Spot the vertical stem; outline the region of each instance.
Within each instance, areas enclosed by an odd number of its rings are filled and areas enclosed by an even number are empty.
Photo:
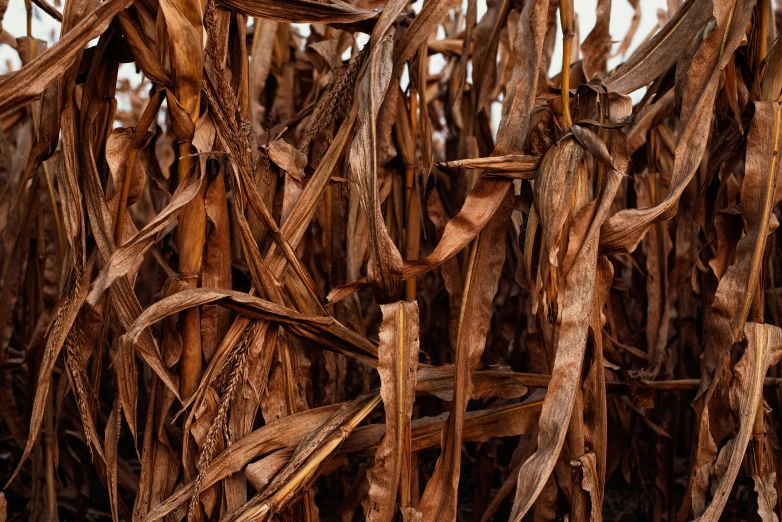
[[[205,242],[206,216],[204,203],[206,184],[202,184],[198,194],[188,204],[178,218],[178,247],[180,280],[192,287],[197,288]],[[202,374],[202,361],[200,307],[191,307],[180,314],[180,323],[183,347],[180,363],[180,397],[186,401],[196,390]],[[179,142],[177,179],[180,184],[191,175],[195,175],[196,162],[193,155],[194,149],[190,140]],[[200,88],[192,91],[188,85],[182,85],[180,89],[175,85],[179,101],[191,117],[194,124],[198,120],[200,109]],[[204,4],[198,0],[178,0],[184,12],[191,10],[190,2],[197,4],[195,9],[203,15]],[[198,76],[190,79],[198,81],[196,85],[201,85],[200,70]]]
[[[767,473],[764,456],[764,449],[765,443],[764,406],[763,393],[761,390],[761,395],[753,422],[753,427],[751,443],[752,451],[747,453],[755,458],[749,463],[751,472],[761,477]],[[764,322],[764,306],[765,302],[764,295],[764,270],[761,269],[751,307],[748,320],[755,322]],[[763,379],[762,374],[759,378]]]
[[[576,391],[576,400],[573,409],[568,437],[572,461],[585,454],[583,419],[583,394],[580,388]],[[582,487],[582,478],[583,474],[581,466],[571,466],[571,519],[575,522],[585,522],[587,519],[588,508],[587,503],[587,494]]]
[[[418,256],[418,237],[420,234],[419,222],[420,223],[418,207],[414,192],[415,174],[415,165],[407,165],[405,171],[405,199],[406,205],[405,244],[405,257],[408,259],[416,259]],[[410,93],[410,117],[413,140],[414,144],[417,130],[417,112],[418,108],[416,91],[413,88]],[[410,301],[416,301],[416,278],[411,278],[405,281],[405,300]]]
[[[54,388],[51,382],[51,376],[44,412],[44,440],[45,462],[45,503],[46,521],[51,522],[59,521],[58,512],[54,465]],[[44,164],[47,185],[53,208],[58,235],[58,243],[60,259],[63,259],[64,250],[56,203],[48,170]],[[25,0],[26,14],[26,26],[29,48],[29,61],[35,57],[36,47],[36,42],[32,35],[32,0]],[[43,236],[43,216],[39,213],[38,222],[38,231],[40,236],[38,240],[39,260],[44,251],[40,250],[44,247]],[[37,133],[36,123],[37,119],[36,103],[32,107],[32,118],[31,123],[33,135]]]
[[[202,183],[199,192],[186,206],[178,219],[177,240],[180,280],[191,287],[198,286],[205,240],[206,216],[204,203],[206,183]],[[202,360],[200,307],[192,307],[181,313],[179,323],[183,346],[180,362],[180,398],[186,401],[196,389],[202,372]],[[201,49],[191,49],[192,56],[185,57],[171,52],[174,94],[179,104],[195,125],[199,117],[203,68]],[[190,176],[198,175],[191,135],[178,135],[179,145],[178,149],[177,180],[180,185]],[[198,34],[203,35],[204,28],[203,23],[206,0],[173,0],[174,4],[189,20]]]
[[[427,116],[426,94],[428,66],[426,50],[426,42],[419,49],[419,86],[421,90],[420,99],[418,91],[413,87],[410,94],[410,116],[413,142],[414,162],[415,160],[415,145],[418,141],[417,123],[419,116],[422,123],[421,146],[419,164],[425,165],[423,142],[428,136],[424,136],[425,124],[424,120]],[[419,202],[414,193],[414,170],[407,168],[405,185],[407,198],[406,227],[405,235],[407,251],[406,255],[407,259],[417,259],[419,255],[420,237],[420,213]],[[406,448],[408,472],[406,476],[408,482],[402,484],[401,500],[403,508],[417,507],[420,497],[419,487],[418,456],[417,452],[412,452],[412,448]],[[415,302],[417,294],[417,285],[416,278],[411,278],[405,281],[405,300]],[[413,408],[413,418],[418,417],[418,409],[414,403]],[[409,432],[406,436],[406,442],[412,440]],[[422,182],[426,179],[426,175],[422,172]],[[413,237],[417,238],[415,242],[410,241]],[[423,186],[421,194],[427,187]]]
[[[574,522],[587,522],[588,500],[587,494],[582,487],[582,468],[579,466],[573,466],[571,462],[585,454],[584,432],[583,419],[583,392],[580,385],[577,390],[567,437],[570,450],[571,464],[571,520]]]
[[[63,230],[59,210],[55,196],[53,185],[47,163],[44,160],[43,166],[46,184],[47,184],[47,189],[52,208],[57,235],[58,247],[58,252],[60,260],[64,259],[65,249]]]
[[[156,115],[162,101],[162,91],[157,91],[150,99],[142,115],[138,124],[134,130],[132,143],[127,160],[122,189],[121,190],[120,199],[114,234],[115,243],[117,248],[121,247],[122,239],[122,234],[127,206],[128,196],[137,155],[139,150],[143,144],[146,133]]]
[[[572,40],[574,36],[573,29],[573,0],[561,0],[559,9],[562,32],[563,47],[562,56],[561,87],[561,101],[564,120],[567,130],[572,126],[572,122],[569,105],[570,62],[570,58],[572,45]]]
[[[405,217],[394,221],[399,228],[399,251],[405,259],[417,259],[420,242],[420,215],[418,209],[418,199],[415,191],[416,149],[418,98],[416,88],[411,86],[408,97],[401,93],[397,99],[397,113],[393,131],[399,146],[399,154],[405,167],[404,178],[393,178],[396,185],[402,179],[404,184],[404,194],[400,201],[395,201],[394,208]],[[405,281],[405,299],[409,301],[415,300],[416,294],[416,282],[414,278]]]
[[[767,49],[769,21],[769,0],[758,0],[756,7],[756,11],[758,15],[758,20],[759,26],[758,31],[759,35],[758,42],[758,51],[756,59],[756,67],[767,56]]]
[[[44,414],[44,432],[45,454],[45,473],[46,495],[46,504],[47,522],[53,522],[58,521],[57,495],[56,490],[54,467],[54,406],[54,386],[50,383]]]
[[[178,225],[179,229],[178,238],[179,262],[180,279],[191,287],[197,288],[205,241],[206,218],[204,202],[206,184],[202,184],[200,191],[180,215]],[[202,374],[202,364],[200,307],[191,307],[180,314],[183,348],[180,364],[180,394],[183,400],[187,400],[196,390]],[[191,153],[191,142],[180,143],[178,179],[181,184],[188,175],[197,175],[193,171],[194,162]]]
[[[53,186],[47,163],[43,160],[42,164],[44,172],[47,189],[53,211],[53,215],[57,234],[59,259],[62,260],[64,257],[65,248],[63,230]],[[32,36],[32,4],[30,0],[26,0],[25,3],[27,10],[27,33],[30,50],[29,60],[31,61],[36,57],[37,49],[37,42]],[[30,105],[32,115],[31,124],[33,135],[37,137],[37,129],[36,124],[40,118],[40,101],[36,101]]]
[[[415,241],[414,234],[419,232],[417,224],[418,222],[418,214],[417,205],[414,199],[413,191],[414,177],[414,167],[406,166],[405,189],[406,187],[407,210],[406,214],[407,220],[405,233],[407,256],[408,259],[414,259],[418,256],[410,256],[410,250],[414,248]],[[413,302],[416,298],[416,281],[415,277],[405,280],[405,300]]]
[[[32,35],[32,0],[25,0],[25,5],[27,13],[26,14],[26,28],[27,34],[31,48],[31,53],[34,45],[32,41],[33,40]],[[32,55],[30,58],[32,59]]]

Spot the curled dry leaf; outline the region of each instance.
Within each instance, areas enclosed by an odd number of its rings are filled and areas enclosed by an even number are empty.
[[[758,496],[758,514],[763,522],[777,522],[779,520],[775,511],[777,505],[776,472],[773,471],[763,476],[753,475],[753,480],[755,485],[754,489]]]
[[[776,364],[782,356],[782,330],[773,326],[756,323],[747,323],[744,329],[748,344],[745,353],[735,367],[730,391],[732,403],[736,404],[735,408],[739,426],[738,433],[730,446],[725,445],[727,463],[726,467],[718,476],[714,489],[712,501],[697,520],[704,522],[718,520],[737,474],[752,433],[753,421],[762,400],[763,380],[769,366]]]
[[[607,220],[601,235],[601,250],[605,252],[633,251],[653,223],[670,219],[675,214],[680,197],[692,178],[701,160],[708,139],[712,113],[711,109],[721,74],[744,35],[744,30],[752,13],[752,6],[743,2],[716,2],[714,9],[717,25],[703,40],[686,73],[673,168],[669,191],[659,204],[646,209],[622,210]],[[672,32],[682,31],[702,16],[709,16],[710,5],[705,1],[691,0],[676,13],[675,18],[684,17],[683,21],[677,20]],[[674,41],[666,39],[651,50],[653,54]],[[606,78],[609,88],[617,88]],[[681,41],[675,44],[680,48],[684,48]]]
[[[527,156],[510,156],[495,156],[484,158],[477,158],[451,161],[437,164],[438,168],[451,169],[459,168],[468,169],[481,169],[496,172],[521,173],[529,173],[528,179],[535,179],[535,174],[540,162],[540,158]]]
[[[302,181],[304,174],[304,168],[307,164],[307,157],[293,146],[288,143],[281,140],[275,140],[269,144],[268,151],[271,161],[287,172],[290,175],[299,181]]]

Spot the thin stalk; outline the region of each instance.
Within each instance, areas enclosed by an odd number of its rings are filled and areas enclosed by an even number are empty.
[[[415,174],[415,165],[406,165],[405,172],[405,183],[406,221],[405,228],[406,258],[415,260],[418,256],[418,236],[420,233],[420,223],[418,207],[414,192]],[[415,90],[411,90],[410,97],[410,117],[413,140],[417,134],[417,123],[416,125],[418,107],[417,100],[417,94]],[[405,300],[410,301],[416,301],[416,278],[410,278],[405,281]]]
[[[186,206],[179,218],[178,246],[180,279],[193,288],[197,287],[205,242],[206,220],[204,201],[206,184],[202,184],[201,189],[194,199]],[[202,364],[200,307],[192,307],[180,314],[182,329],[183,352],[180,361],[180,396],[186,401],[196,390],[202,374]],[[179,183],[183,182],[188,175],[196,175],[191,173],[194,161],[190,154],[191,142],[180,143]]]
[[[752,443],[751,441],[752,450],[751,454],[754,460],[749,464],[755,468],[750,471],[760,476],[764,475],[764,453],[765,437],[764,414],[764,405],[761,397],[753,422]]]
[[[128,196],[132,179],[133,172],[138,152],[143,144],[147,131],[151,125],[163,100],[163,91],[157,91],[151,97],[138,123],[133,132],[133,137],[130,151],[127,159],[125,172],[124,174],[114,235],[115,242],[117,247],[121,246],[122,240],[122,235],[127,207]]]
[[[206,188],[206,184],[202,184],[199,192],[185,208],[178,218],[178,243],[180,280],[194,288],[198,286],[206,234],[206,215],[204,203]],[[196,390],[202,374],[202,360],[200,307],[192,307],[180,314],[180,319],[183,348],[180,360],[180,397],[186,401]],[[179,142],[178,183],[183,183],[188,176],[195,175],[196,163],[193,146],[190,140]],[[200,110],[200,90],[195,93],[188,93],[179,101],[191,116],[193,123],[197,122]],[[180,0],[186,2],[192,0]]]
[[[356,414],[340,427],[340,435],[326,441],[302,466],[287,482],[261,504],[249,509],[235,518],[235,522],[264,521],[275,511],[282,511],[299,490],[301,486],[312,480],[324,462],[330,458],[349,435],[382,401],[379,392],[359,410]]]
[[[765,413],[764,408],[763,391],[762,389],[760,398],[753,422],[751,445],[752,450],[746,454],[748,458],[754,457],[752,462],[749,462],[751,473],[763,477],[766,473],[766,468],[764,456],[764,449],[766,436],[764,420]],[[764,322],[765,294],[762,290],[764,279],[764,272],[762,269],[758,277],[758,282],[749,315],[749,320],[760,323]]]
[[[46,510],[48,522],[55,522],[59,520],[58,515],[57,498],[54,465],[54,392],[55,386],[50,385],[45,408],[44,419],[45,470],[46,498]]]
[[[571,519],[575,522],[586,522],[588,510],[588,497],[587,492],[582,489],[582,480],[583,474],[581,466],[573,465],[574,461],[585,454],[584,430],[583,415],[583,392],[580,385],[577,390],[572,412],[570,424],[567,436],[570,450],[571,466]]]
[[[413,175],[414,167],[406,167],[406,190],[408,198],[407,221],[405,233],[407,246],[406,258],[414,260],[417,259],[419,251],[417,237],[420,233],[420,214],[417,201],[413,192]],[[410,301],[415,301],[417,294],[416,278],[412,277],[405,281],[405,300]]]
[[[45,462],[45,503],[47,522],[55,522],[59,520],[54,465],[54,387],[50,383],[44,411],[44,440]],[[32,0],[24,0],[27,13],[26,26],[30,52],[29,61],[35,57],[36,43],[32,35]],[[55,216],[55,224],[58,224],[57,207],[49,174],[44,163],[47,184]],[[32,107],[32,115],[31,124],[34,136],[37,132],[35,123],[38,119],[36,113],[36,103]],[[63,249],[61,229],[58,225],[58,244],[60,259],[63,259],[64,247]],[[38,232],[42,236],[43,216],[39,214],[39,227]],[[39,236],[39,257],[43,246],[43,238]]]
[[[754,7],[752,19],[752,25],[748,32],[747,61],[748,68],[754,76],[755,87],[760,87],[762,80],[765,67],[762,60],[767,56],[768,49],[770,4],[770,0],[758,0]]]
[[[639,381],[644,387],[653,390],[677,391],[692,390],[697,390],[700,386],[700,379],[680,379],[678,380],[648,381],[645,380]],[[777,387],[782,385],[782,378],[768,377],[764,379],[764,387]]]
[[[57,235],[59,259],[64,259],[65,247],[62,222],[60,217],[58,205],[56,200],[52,181],[46,160],[44,161],[43,166],[46,184],[49,197],[52,207]]]
[[[43,160],[42,164],[49,198],[52,206],[58,244],[58,254],[60,259],[64,259],[65,247],[63,228],[55,195],[52,181],[47,162]],[[31,31],[32,4],[28,5],[28,40],[30,47],[30,60],[34,59],[36,55],[37,47],[36,39],[32,38]],[[40,119],[40,101],[31,104],[32,116],[31,123],[33,134],[37,136],[37,129],[36,124]],[[25,2],[29,4],[29,0]]]
[[[126,214],[128,197],[138,152],[143,144],[146,133],[155,117],[163,99],[162,91],[157,91],[151,96],[138,124],[134,129],[131,146],[125,166],[117,216],[115,220],[114,238],[116,249],[122,245],[122,235]],[[111,301],[109,298],[104,309],[102,326],[98,346],[98,350],[93,364],[92,387],[96,392],[99,388],[102,374],[103,361],[111,311]],[[93,402],[91,409],[94,417],[97,407],[97,403]]]
[[[561,0],[559,9],[562,32],[563,49],[562,54],[561,89],[561,101],[564,120],[566,128],[569,129],[572,125],[572,120],[569,105],[570,62],[570,58],[572,45],[572,40],[574,36],[573,29],[573,15],[574,9],[573,4],[573,0]]]
[[[33,12],[32,5],[32,0],[25,0],[26,16],[26,27],[27,35],[30,40],[31,50],[31,54],[34,45],[32,42],[32,10]],[[30,58],[32,60],[32,54]]]
[[[415,170],[407,167],[405,184],[407,205],[405,238],[407,247],[405,254],[408,259],[417,259],[419,255],[421,218],[419,204],[419,200],[414,192]],[[411,424],[408,424],[405,439],[408,445],[405,450],[407,470],[400,485],[400,505],[403,510],[412,507],[417,507],[420,499],[418,466],[418,454],[412,451],[411,442]],[[419,70],[421,94],[424,98],[419,99],[418,91],[414,88],[410,91],[410,116],[413,142],[418,143],[417,125],[419,114],[422,122],[426,115],[425,91],[426,87],[425,52],[419,56],[424,69]],[[405,300],[415,302],[417,294],[417,283],[416,278],[410,278],[405,281]],[[418,417],[418,408],[414,403],[413,408],[413,418]],[[423,148],[420,152],[419,164],[423,163]],[[418,240],[410,241],[414,236]],[[421,139],[426,139],[422,134]],[[422,175],[422,180],[427,177]]]

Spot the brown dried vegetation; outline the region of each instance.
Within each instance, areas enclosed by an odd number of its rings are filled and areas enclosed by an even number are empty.
[[[573,0],[490,0],[479,18],[476,1],[426,0],[413,6],[409,0],[66,0],[62,14],[45,0],[31,2],[61,24],[61,39],[48,48],[33,36],[0,40],[16,48],[24,66],[0,78],[0,478],[0,520],[251,521],[449,521],[778,520],[782,346],[782,258],[775,256],[782,194],[782,15],[772,0],[670,0],[656,31],[618,67],[607,71],[614,37],[623,36],[617,52],[626,52],[638,26],[639,0],[625,36],[609,34],[611,0],[598,0],[595,26],[579,46]],[[116,80],[123,63],[133,63],[145,80],[137,89]],[[558,21],[565,30],[561,56],[553,53]],[[547,73],[555,60],[564,66],[553,78]],[[118,108],[119,93],[130,97],[130,107]]]

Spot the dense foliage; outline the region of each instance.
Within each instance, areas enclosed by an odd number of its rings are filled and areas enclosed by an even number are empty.
[[[23,66],[0,77],[0,438],[0,520],[332,521],[647,520],[778,520],[781,383],[777,378],[782,348],[781,258],[776,256],[782,182],[782,42],[776,37],[782,18],[771,0],[669,0],[656,29],[630,54],[641,11],[637,0],[625,35],[610,35],[611,0],[598,0],[595,25],[583,40],[577,35],[573,0],[490,0],[486,2],[443,0],[68,0],[62,6],[31,0],[26,5],[61,23],[60,39],[49,47],[32,33],[17,39],[2,31],[0,43],[16,48]],[[138,87],[117,76],[121,65],[132,63],[145,79]],[[625,61],[608,71],[609,57]],[[9,3],[0,0],[0,24]]]

